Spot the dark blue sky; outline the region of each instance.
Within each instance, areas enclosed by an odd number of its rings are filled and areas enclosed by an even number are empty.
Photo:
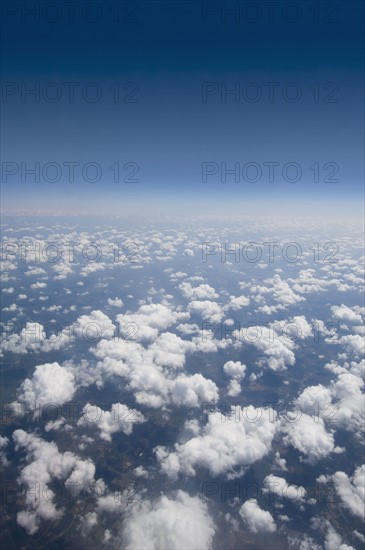
[[[234,209],[249,204],[268,210],[287,204],[300,209],[313,204],[319,212],[336,203],[346,204],[351,215],[353,205],[360,204],[363,187],[364,111],[363,105],[364,37],[364,3],[359,1],[229,2],[172,1],[168,2],[98,2],[76,1],[70,4],[62,0],[50,2],[2,2],[3,48],[2,130],[3,138],[2,204],[4,208],[119,209],[170,202],[174,207],[192,208],[212,203]],[[36,177],[25,170],[36,167]],[[72,179],[70,163],[76,163]],[[25,93],[32,87],[36,94]]]

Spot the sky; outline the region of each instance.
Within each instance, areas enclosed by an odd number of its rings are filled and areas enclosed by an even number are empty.
[[[364,146],[364,2],[353,0],[145,0],[6,0],[0,1],[2,82],[1,93],[1,206],[3,217],[3,321],[0,325],[4,358],[1,374],[6,402],[14,413],[0,437],[0,460],[15,491],[6,506],[5,547],[38,547],[185,548],[319,548],[359,548],[361,542],[363,451],[361,428],[363,421],[363,239],[358,221],[363,216]],[[263,488],[274,478],[278,500],[224,499],[220,493],[204,494],[205,481],[226,489],[229,481]],[[95,483],[95,503],[56,494],[45,500],[32,497],[38,479],[49,494],[54,481],[83,487]],[[70,405],[78,402],[74,420],[62,417],[53,422],[35,412],[53,404]],[[259,423],[230,421],[229,407],[235,403],[260,413]],[[136,479],[136,502],[119,503],[113,488]],[[127,402],[136,421],[112,422],[115,412]],[[91,426],[84,412],[90,402],[100,407],[102,421]],[[284,491],[287,482],[292,491],[306,487],[307,495],[292,500]],[[12,405],[24,406],[30,420],[17,417]],[[218,411],[204,418],[204,407],[217,403]],[[310,492],[321,484],[317,501]],[[293,423],[293,409],[304,413]],[[270,420],[268,405],[279,412]],[[97,482],[105,488],[97,495]]]
[[[2,2],[2,27],[2,209],[79,212],[96,212],[155,211],[198,214],[204,212],[278,214],[357,217],[362,215],[364,168],[364,24],[364,5],[361,1],[312,2],[307,0],[291,2],[152,1],[58,2]]]

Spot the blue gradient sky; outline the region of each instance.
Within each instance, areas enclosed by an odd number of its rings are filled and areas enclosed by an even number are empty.
[[[228,14],[226,23],[221,10],[234,6],[235,2],[193,2],[144,2],[120,3],[122,20],[127,8],[136,22],[113,21],[114,1],[101,3],[101,17],[94,23],[86,21],[77,9],[74,22],[69,21],[64,3],[60,1],[60,22],[49,23],[40,13],[40,22],[20,10],[13,14],[3,13],[3,81],[17,87],[24,83],[30,87],[37,81],[43,90],[48,82],[55,82],[62,88],[62,98],[54,103],[29,96],[22,103],[20,91],[2,98],[2,161],[16,163],[20,172],[2,179],[2,207],[6,209],[91,210],[146,209],[150,208],[200,210],[210,208],[238,211],[246,209],[268,211],[346,212],[349,216],[361,214],[364,173],[364,105],[363,101],[364,39],[364,4],[360,1],[333,2],[338,9],[333,13],[320,1],[319,21],[314,20],[314,1],[293,2],[302,11],[295,22],[282,15],[287,2],[279,2],[272,22],[263,2],[256,2],[262,11],[256,22],[248,22],[242,15],[239,22]],[[296,162],[303,169],[300,180],[291,184],[278,175],[270,183],[265,172],[257,182],[222,180],[220,172],[202,181],[202,162],[226,163],[228,168],[236,164],[276,162],[282,166],[289,162]],[[58,182],[47,181],[41,176],[39,184],[29,175],[22,183],[20,163],[45,165],[51,161],[60,165],[71,161],[83,164],[94,161],[102,168],[102,177],[95,184],[84,180],[78,167],[74,183],[70,183],[66,167]],[[202,83],[209,81],[232,88],[237,81],[242,86],[255,81],[264,93],[259,101],[251,103],[242,98],[238,103],[231,94],[223,104],[219,92],[202,101]],[[138,182],[114,181],[110,166],[117,162],[139,164]],[[111,87],[117,81],[123,98],[131,88],[123,91],[123,83],[138,83],[137,103],[115,102]],[[96,82],[103,93],[97,103],[86,102],[79,91],[86,82]],[[283,100],[282,88],[290,82],[296,82],[302,90],[302,98],[296,102]],[[329,161],[339,165],[338,183],[322,181],[332,170],[323,168]],[[64,82],[78,82],[74,103],[69,103]],[[264,82],[278,82],[274,100],[270,103]],[[327,82],[336,83],[335,102],[323,102],[333,88],[322,90]],[[320,169],[320,181],[316,182],[310,167],[317,162]],[[320,86],[319,102],[315,102],[313,86],[317,82]],[[238,2],[239,9],[244,10],[246,2]],[[204,16],[208,5],[213,14]]]

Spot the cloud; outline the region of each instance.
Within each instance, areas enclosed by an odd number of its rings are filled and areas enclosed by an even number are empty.
[[[107,301],[108,305],[116,307],[121,307],[123,306],[123,302],[121,298],[117,298],[117,297],[113,299],[109,298],[108,299]]]
[[[9,287],[7,288],[2,288],[2,292],[6,293],[7,294],[12,294],[14,291],[15,290],[14,287]]]
[[[9,442],[9,440],[7,437],[3,436],[0,435],[0,464],[4,467],[6,467],[9,463],[4,450],[7,446]]]
[[[276,525],[272,516],[270,512],[262,510],[259,506],[256,499],[252,499],[245,502],[240,508],[239,513],[242,519],[246,524],[249,530],[253,533],[271,533],[276,531]]]
[[[43,282],[37,282],[35,283],[30,285],[30,288],[35,289],[42,289],[47,287],[47,284]]]
[[[276,451],[275,456],[274,463],[274,467],[283,471],[287,471],[286,460],[286,459],[280,457],[280,453]]]
[[[361,335],[358,334],[354,335],[346,335],[341,337],[338,341],[340,344],[344,345],[348,352],[349,353],[356,357],[363,357],[365,350],[365,346],[364,339]]]
[[[230,296],[230,299],[228,303],[225,307],[225,309],[230,310],[228,309],[235,310],[239,310],[249,305],[250,304],[250,300],[249,298],[242,295],[237,297],[233,296]]]
[[[304,301],[305,298],[295,293],[287,282],[281,279],[280,275],[276,274],[273,278],[264,280],[264,283],[271,286],[264,286],[256,285],[251,287],[251,293],[259,304],[264,301],[264,296],[267,295],[272,297],[276,305],[268,306],[267,304],[258,308],[262,313],[270,314],[287,308],[291,305]]]
[[[54,280],[62,280],[67,278],[70,274],[74,273],[74,272],[71,266],[68,262],[64,261],[59,261],[61,262],[52,265],[52,269],[56,274],[54,278]]]
[[[312,334],[312,330],[304,316],[295,316],[287,321],[279,321],[272,323],[268,326],[264,325],[249,325],[233,332],[235,339],[244,345],[253,345],[267,357],[267,364],[269,368],[275,371],[285,370],[288,365],[295,365],[295,356],[294,351],[297,346],[296,342],[307,338]]]
[[[131,506],[122,528],[122,542],[121,546],[127,550],[173,550],[207,550],[212,548],[215,526],[213,521],[208,512],[207,505],[198,497],[192,497],[180,489],[174,498],[162,495],[154,501],[142,500]]]
[[[363,321],[362,316],[360,313],[361,307],[357,306],[350,308],[343,304],[340,306],[332,306],[331,309],[334,318],[342,321],[346,321],[352,323],[357,323],[361,324]]]
[[[223,369],[226,374],[232,378],[236,379],[240,379],[244,378],[246,369],[248,367],[242,363],[238,361],[234,362],[235,361],[229,361],[224,364]]]
[[[214,288],[207,284],[202,284],[196,287],[192,287],[191,283],[187,282],[182,282],[178,287],[184,297],[189,300],[206,300],[204,299],[210,300],[216,298],[218,298],[218,294],[216,292]]]
[[[136,313],[130,314],[121,314],[117,315],[117,320],[119,324],[121,336],[127,339],[131,337],[131,329],[135,328],[132,337],[135,341],[153,341],[157,338],[159,331],[164,330],[178,322],[186,320],[190,317],[188,313],[175,311],[165,305],[159,304],[149,304],[147,305],[142,305]]]
[[[180,324],[175,328],[185,336],[198,333],[200,329],[199,327],[200,326],[195,323],[194,324],[190,323],[182,323],[184,324]]]
[[[328,528],[324,544],[326,550],[356,550],[351,546],[343,543],[342,537],[336,532],[332,525],[328,521]]]
[[[292,550],[323,550],[323,547],[315,542],[313,538],[306,535],[300,538],[289,535],[288,539],[289,549]]]
[[[299,408],[299,410],[312,415],[318,414],[323,412],[323,415],[328,406],[332,401],[332,396],[330,388],[325,387],[321,383],[320,385],[306,387],[303,391],[298,397],[295,401],[295,403]]]
[[[116,335],[116,328],[111,319],[99,310],[94,310],[88,315],[82,315],[73,323],[62,328],[58,324],[52,325],[48,324],[49,337],[44,326],[37,322],[27,322],[25,327],[17,334],[6,335],[2,344],[2,348],[6,351],[25,354],[29,351],[36,352],[47,352],[62,349],[74,342],[76,336],[90,343],[94,343],[102,338],[111,338]],[[50,331],[53,325],[54,331]]]
[[[202,301],[194,300],[189,303],[188,308],[191,314],[202,316],[200,317],[204,320],[214,323],[218,323],[224,318],[224,313],[220,305],[215,302],[207,300]]]
[[[288,323],[284,323],[285,331],[285,335],[293,338],[296,340],[301,340],[305,339],[309,337],[313,334],[311,325],[307,321],[304,315],[299,316],[295,316],[290,319]]]
[[[76,495],[86,486],[94,481],[95,467],[91,460],[83,460],[69,451],[60,454],[57,445],[53,442],[47,442],[35,435],[20,429],[14,431],[13,436],[16,451],[22,448],[26,450],[26,459],[28,464],[22,469],[17,483],[26,487],[25,498],[25,509],[17,513],[17,522],[31,535],[35,534],[38,530],[42,521],[57,520],[63,515],[63,511],[56,508],[54,501],[55,495],[48,486],[53,479],[65,480],[65,487],[72,487],[68,494]]]
[[[363,394],[364,383],[361,378],[350,373],[344,373],[339,375],[337,381],[331,385],[331,392],[336,403],[336,413],[334,417],[334,421],[348,429],[355,430],[362,430],[365,420],[364,392]]]
[[[16,303],[12,303],[7,307],[2,308],[2,311],[5,312],[12,312],[20,310],[20,309]]]
[[[354,515],[362,519],[365,519],[365,465],[357,467],[354,473],[350,478],[345,472],[339,471],[332,475],[327,477],[326,481],[332,480],[337,492],[341,499],[343,506]]]
[[[348,372],[340,372],[336,381],[332,381],[329,387],[326,387],[321,384],[305,388],[295,401],[295,404],[303,411],[313,416],[319,416],[333,425],[342,426],[349,430],[354,431],[361,430],[365,420],[364,393],[363,395],[364,382],[360,377]]]
[[[23,381],[18,391],[18,402],[22,403],[29,409],[34,411],[35,416],[40,415],[44,407],[49,404],[53,404],[61,405],[71,400],[76,391],[74,375],[65,368],[60,366],[57,362],[52,363],[48,363],[36,366],[32,378],[28,378]]]
[[[83,315],[77,318],[77,320],[73,326],[74,333],[81,338],[92,343],[101,338],[111,338],[116,335],[116,328],[109,317],[99,310],[94,310],[88,315]]]
[[[94,273],[98,271],[104,270],[108,267],[106,262],[97,261],[99,262],[95,262],[87,263],[80,271],[80,275],[83,277],[87,277],[89,274]]]
[[[240,384],[236,379],[232,379],[228,385],[227,388],[227,395],[231,397],[235,397],[239,395],[240,394],[242,389]]]
[[[322,418],[317,418],[316,421],[310,416],[299,411],[300,417],[295,413],[289,412],[287,414],[288,419],[281,428],[287,434],[283,439],[286,444],[290,444],[300,452],[304,454],[307,460],[310,464],[314,464],[318,461],[326,457],[335,450],[333,433],[326,431],[324,422]]]
[[[145,417],[137,410],[128,408],[128,406],[121,403],[116,403],[112,405],[110,411],[105,411],[98,407],[87,403],[83,409],[83,414],[78,421],[78,425],[93,428],[96,426],[99,431],[100,438],[111,443],[113,433],[122,432],[128,436],[132,433],[134,424],[145,422]]]
[[[241,386],[239,380],[243,379],[245,375],[246,365],[245,365],[238,361],[234,362],[235,361],[229,361],[224,364],[223,369],[226,374],[232,378],[227,388],[227,395],[231,397],[237,397],[241,392]]]
[[[47,273],[43,268],[37,267],[34,266],[34,267],[29,266],[29,267],[28,271],[27,271],[23,274],[27,276],[42,275],[46,275]]]
[[[295,354],[294,356],[295,343],[289,338],[279,334],[274,328],[269,328],[265,326],[249,326],[245,332],[241,331],[235,331],[234,334],[239,340],[245,342],[249,345],[253,345],[267,357],[266,361],[269,368],[275,371],[285,370],[288,365],[293,365],[295,362]]]
[[[201,403],[208,402],[210,403],[218,401],[219,396],[218,388],[214,382],[204,377],[203,375],[197,373],[191,376],[181,375],[172,381],[170,388],[171,400],[174,404],[187,407],[198,407]]]
[[[219,412],[214,412],[208,415],[208,420],[206,425],[200,428],[199,433],[183,443],[175,443],[174,451],[170,452],[164,447],[157,447],[155,451],[162,472],[172,478],[176,478],[181,473],[193,476],[198,467],[205,467],[213,477],[226,473],[233,477],[238,475],[237,469],[248,466],[261,459],[269,452],[276,429],[276,425],[268,409],[259,409],[249,406],[244,409],[239,407],[232,407],[229,413],[224,415]]]
[[[170,332],[166,332],[161,334],[153,344],[151,344],[145,354],[146,358],[150,358],[155,364],[168,367],[174,369],[181,369],[185,363],[185,354],[188,352],[192,352],[195,350],[195,346],[192,342],[185,340]]]
[[[180,338],[172,333],[166,332],[157,337],[149,347],[145,348],[140,344],[129,342],[109,340],[101,340],[92,352],[100,359],[95,368],[90,369],[88,365],[84,368],[74,368],[75,376],[84,384],[96,383],[100,387],[104,384],[106,379],[119,376],[127,379],[127,388],[132,391],[137,403],[156,408],[169,404],[174,404],[180,406],[195,407],[204,401],[216,401],[218,397],[218,389],[215,383],[198,373],[193,375],[179,374],[175,372],[181,370],[185,363],[185,353],[195,351],[195,344]]]
[[[267,475],[264,480],[264,492],[270,492],[270,494],[274,493],[283,498],[286,498],[290,500],[299,502],[303,502],[306,494],[305,488],[301,486],[293,485],[288,484],[285,479],[274,475]]]

